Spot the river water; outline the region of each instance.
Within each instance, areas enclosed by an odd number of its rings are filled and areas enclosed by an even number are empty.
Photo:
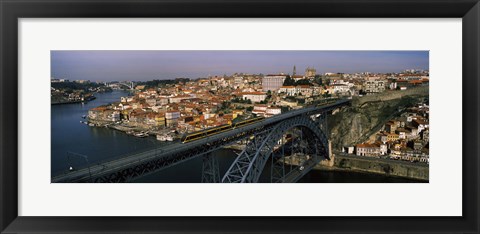
[[[79,122],[85,120],[81,117],[88,114],[88,110],[97,106],[119,101],[121,96],[126,96],[129,92],[121,91],[112,91],[114,92],[94,94],[97,98],[89,103],[81,104],[51,105],[51,172],[53,176],[67,170],[71,166],[75,168],[81,168],[93,163],[97,163],[126,154],[142,150],[165,146],[168,143],[157,141],[154,137],[138,138],[116,130],[99,127],[91,127]],[[305,183],[378,183],[388,182],[398,183],[419,182],[414,180],[364,173],[340,171],[312,171],[298,182]],[[193,183],[201,181],[202,159],[199,157],[169,168],[135,180],[132,182],[145,183]],[[229,168],[236,155],[232,150],[218,150],[215,154],[219,162],[219,168],[221,176]]]

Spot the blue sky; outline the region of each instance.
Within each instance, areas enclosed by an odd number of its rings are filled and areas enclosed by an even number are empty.
[[[303,74],[307,66],[314,67],[318,73],[333,72],[351,73],[358,72],[398,72],[408,69],[429,69],[429,51],[258,51],[227,51],[223,50],[213,51],[105,51],[95,51],[51,51],[51,76],[55,78],[64,78],[72,80],[82,79],[96,81],[121,81],[126,80],[143,81],[157,79],[172,79],[178,77],[198,78],[214,75],[232,74],[236,72],[253,73],[257,74],[261,73],[265,74],[282,72],[291,74],[295,64],[297,69],[297,74]]]

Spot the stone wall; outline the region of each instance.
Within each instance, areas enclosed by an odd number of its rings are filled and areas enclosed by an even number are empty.
[[[354,97],[352,101],[354,106],[355,105],[362,105],[363,103],[370,102],[386,101],[395,99],[399,99],[406,96],[428,96],[429,94],[429,86],[420,86],[418,87],[409,88],[406,90],[388,90],[382,93],[374,95],[368,95],[360,97]]]
[[[420,163],[414,163],[402,161],[391,160],[365,157],[349,155],[339,155],[332,156],[333,166],[331,162],[330,163],[324,162],[323,165],[319,165],[318,169],[327,166],[331,167],[331,169],[340,169],[373,173],[394,176],[402,177],[426,181],[430,180],[429,179],[429,165]]]

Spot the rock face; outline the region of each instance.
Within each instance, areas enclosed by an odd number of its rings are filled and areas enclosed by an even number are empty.
[[[334,115],[329,116],[328,122],[330,131],[330,137],[332,144],[333,150],[339,150],[344,146],[350,146],[367,140],[370,135],[383,128],[384,124],[393,117],[400,114],[403,109],[412,106],[428,97],[428,89],[424,90],[422,88],[418,93],[410,95],[400,96],[394,99],[386,100],[383,98],[372,99],[370,96],[365,98],[361,97],[352,101],[352,106],[344,107]]]

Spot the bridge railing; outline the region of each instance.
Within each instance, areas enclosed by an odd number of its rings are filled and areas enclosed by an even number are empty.
[[[164,156],[168,157],[169,154],[178,153],[178,147],[172,147],[172,145],[178,144],[178,142],[170,145],[166,145],[165,147],[160,146],[154,147],[150,147],[145,149],[116,156],[107,158],[103,160],[97,161],[76,171],[86,170],[90,167],[95,166],[101,166],[118,161],[131,159],[128,164],[136,164],[159,158],[159,156]],[[319,108],[314,106],[304,108],[294,111],[279,115],[274,116],[263,120],[254,124],[235,129],[230,131],[209,137],[205,139],[187,143],[182,145],[182,150],[187,150],[187,148],[192,148],[200,146],[205,144],[205,141],[211,140],[214,141],[219,139],[226,135],[230,134],[234,135],[244,131],[249,131],[261,125],[266,125],[275,124],[279,121],[293,117],[298,115],[316,111],[318,109],[329,108],[333,108],[337,105],[341,105],[342,103],[337,102],[330,105],[326,105]],[[152,154],[146,157],[142,157],[137,160],[133,158],[142,154]],[[70,172],[67,170],[62,173],[57,174],[53,177],[56,177],[68,174]]]

